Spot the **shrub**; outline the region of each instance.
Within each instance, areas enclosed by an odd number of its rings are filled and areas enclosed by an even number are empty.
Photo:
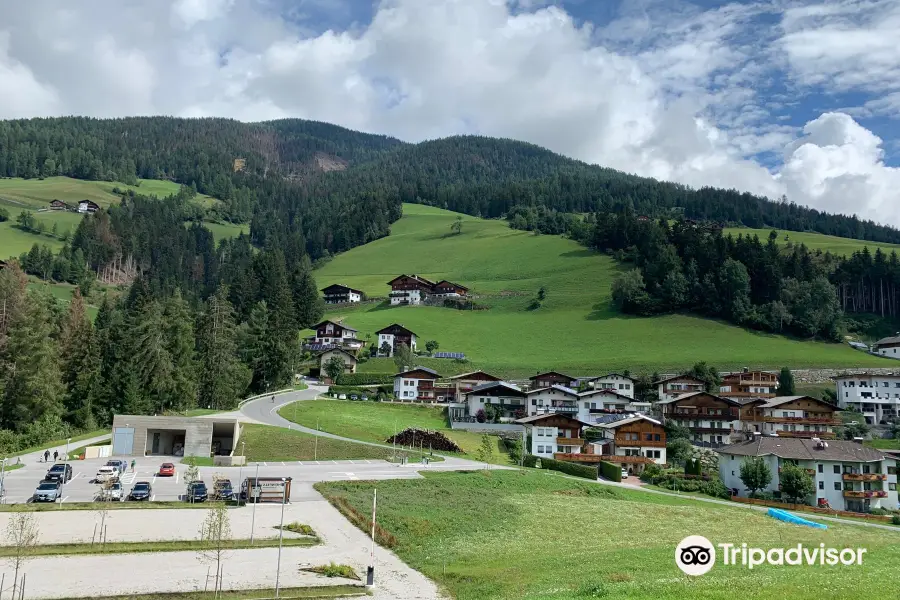
[[[719,478],[714,478],[708,481],[704,481],[701,485],[701,491],[710,496],[725,499],[730,499],[731,495],[731,490],[725,486],[725,485]]]
[[[393,374],[387,373],[344,373],[337,376],[335,383],[341,386],[383,385],[392,384],[394,379]]]
[[[537,464],[538,457],[534,455],[530,454],[526,454],[524,458],[524,462],[523,463],[525,467],[531,468],[535,468]]]
[[[894,515],[891,521],[892,524],[895,525],[900,525],[900,515]]]
[[[617,482],[621,482],[621,467],[618,465],[604,461],[601,461],[598,465],[599,473],[606,479]]]
[[[314,567],[300,568],[304,571],[320,574],[330,578],[334,577],[338,577],[356,580],[360,579],[352,567],[347,565],[337,564],[333,563]]]
[[[642,472],[639,477],[641,481],[648,482],[652,482],[654,478],[658,477],[663,474],[663,470],[661,466],[656,464],[647,465]]]
[[[594,480],[596,481],[598,477],[598,471],[596,467],[583,465],[541,457],[541,468],[553,470],[561,472],[578,477]]]

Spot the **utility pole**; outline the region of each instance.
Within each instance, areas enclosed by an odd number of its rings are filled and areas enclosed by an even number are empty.
[[[279,531],[279,544],[276,575],[275,598],[279,598],[280,586],[280,566],[283,542],[284,520],[284,507],[287,501],[286,494],[287,487],[286,478],[282,478],[283,494],[281,513],[281,521]]]
[[[259,463],[256,464],[256,476],[253,485],[248,485],[248,499],[255,494],[259,486]],[[250,543],[253,544],[254,536],[256,508],[259,502],[259,496],[257,495],[254,502],[253,509],[251,527]]]
[[[371,539],[371,544],[370,565],[367,570],[366,587],[373,587],[374,585],[375,557],[374,559],[375,547],[375,533],[376,519],[377,497],[377,487],[373,491],[373,505],[372,516]]]

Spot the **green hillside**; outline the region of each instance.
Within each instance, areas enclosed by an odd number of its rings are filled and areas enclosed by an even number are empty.
[[[874,253],[875,249],[879,248],[888,253],[895,250],[900,252],[900,244],[883,243],[832,236],[818,233],[778,230],[778,243],[783,245],[787,243],[804,244],[812,250],[829,251],[833,254],[838,255],[849,256],[854,252],[867,247]],[[754,229],[741,227],[725,228],[724,233],[736,236],[740,234],[747,236],[757,235],[765,243],[772,229]]]
[[[490,310],[466,311],[432,307],[387,307],[379,302],[330,312],[328,318],[343,318],[364,336],[396,321],[415,331],[422,340],[437,339],[442,350],[464,352],[473,364],[511,377],[543,369],[566,369],[576,374],[618,369],[654,371],[687,367],[703,359],[721,368],[758,367],[841,367],[891,365],[888,361],[867,355],[841,345],[792,340],[779,336],[755,333],[720,322],[684,315],[638,318],[621,315],[610,307],[610,284],[620,268],[611,258],[587,250],[570,240],[509,229],[505,222],[464,217],[461,235],[451,235],[450,226],[458,214],[431,207],[406,204],[403,218],[393,225],[391,235],[337,256],[315,273],[320,287],[339,282],[361,289],[371,297],[385,297],[390,289],[385,283],[400,273],[416,273],[433,280],[445,278],[467,285]],[[528,304],[543,285],[548,297],[540,309],[528,311]],[[394,368],[386,360],[364,365],[365,370]],[[444,370],[467,368],[448,361]]]

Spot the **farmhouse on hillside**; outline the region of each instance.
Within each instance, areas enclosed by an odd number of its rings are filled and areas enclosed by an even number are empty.
[[[530,383],[529,387],[531,390],[545,388],[555,385],[563,386],[569,388],[576,388],[578,384],[578,379],[558,372],[550,371],[537,374],[529,378]]]
[[[571,416],[555,413],[548,413],[539,415],[533,415],[516,420],[515,423],[525,426],[530,440],[530,451],[532,455],[547,458],[554,458],[565,460],[572,456],[581,454],[585,441],[582,436],[583,427],[590,425]]]
[[[835,377],[837,397],[840,407],[862,413],[867,424],[885,424],[889,418],[900,417],[900,374],[889,374],[883,375],[868,373],[862,373]]]
[[[54,198],[49,204],[50,210],[62,210],[67,211],[72,210],[72,207],[66,203],[60,200]]]
[[[416,366],[398,373],[394,377],[394,396],[401,401],[422,402],[428,402],[443,401],[444,397],[438,398],[435,383],[441,376],[435,371],[426,367]]]
[[[308,343],[313,344],[319,344],[325,346],[343,347],[355,350],[361,348],[363,342],[356,338],[357,330],[340,322],[325,320],[313,326],[314,335],[307,338]]]
[[[526,394],[521,389],[514,385],[503,381],[491,381],[478,386],[465,394],[469,417],[477,417],[480,411],[488,412],[492,411],[498,414],[501,419],[512,419],[525,417],[526,411]]]
[[[93,213],[99,210],[100,206],[94,202],[89,200],[81,200],[78,204],[77,212],[82,213]]]
[[[403,274],[387,282],[391,289],[389,296],[391,305],[418,305],[430,297],[459,297],[467,295],[468,289],[464,286],[445,280],[436,283],[416,274],[410,275]]]
[[[399,324],[395,323],[375,332],[377,337],[377,351],[379,356],[393,356],[403,343],[413,351],[416,351],[416,343],[417,337],[415,333]],[[387,352],[383,351],[382,348],[387,348]]]
[[[610,415],[597,426],[603,432],[603,439],[593,442],[594,454],[607,455],[618,457],[644,457],[657,464],[666,464],[666,435],[664,429],[659,421],[640,414],[629,415]],[[621,465],[634,473],[639,473],[647,463],[642,462]]]
[[[898,359],[900,359],[900,353],[898,353],[898,348],[900,348],[900,332],[895,336],[883,338],[874,343],[872,347],[873,352],[881,356]]]
[[[750,371],[746,369],[742,372],[729,374],[723,377],[718,396],[734,398],[738,397],[771,398],[777,396],[778,378],[776,374],[763,371]]]
[[[705,391],[705,382],[695,377],[688,375],[678,375],[654,382],[658,389],[658,400],[671,400],[685,393],[698,392]]]
[[[880,508],[896,508],[898,504],[897,485],[897,461],[888,454],[852,441],[828,441],[819,439],[780,438],[749,434],[750,439],[717,449],[720,479],[735,495],[746,496],[748,492],[740,478],[740,466],[747,457],[761,457],[768,465],[773,478],[768,487],[761,491],[778,494],[780,486],[780,472],[785,465],[793,464],[806,469],[815,482],[816,504],[827,502],[832,509],[865,512]]]
[[[320,377],[326,377],[326,365],[332,357],[337,356],[341,358],[344,362],[344,373],[355,373],[357,368],[358,361],[356,356],[352,353],[342,348],[337,347],[328,349],[321,352],[317,355]]]
[[[322,289],[323,299],[326,304],[334,304],[353,303],[360,302],[364,296],[363,292],[347,286],[339,284],[332,284]]]

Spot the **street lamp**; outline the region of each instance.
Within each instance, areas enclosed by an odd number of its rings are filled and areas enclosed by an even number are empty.
[[[287,499],[286,496],[287,487],[286,478],[281,478],[283,490],[283,495],[281,511],[281,521],[279,531],[279,544],[276,575],[275,598],[279,598],[280,584],[280,566],[283,542],[284,520],[284,508]]]
[[[255,525],[255,518],[256,508],[259,502],[258,488],[259,484],[259,463],[256,464],[256,474],[255,479],[252,485],[248,484],[248,488],[247,492],[248,500],[254,495],[256,496],[253,507],[251,527],[250,540],[251,545],[253,545]]]

